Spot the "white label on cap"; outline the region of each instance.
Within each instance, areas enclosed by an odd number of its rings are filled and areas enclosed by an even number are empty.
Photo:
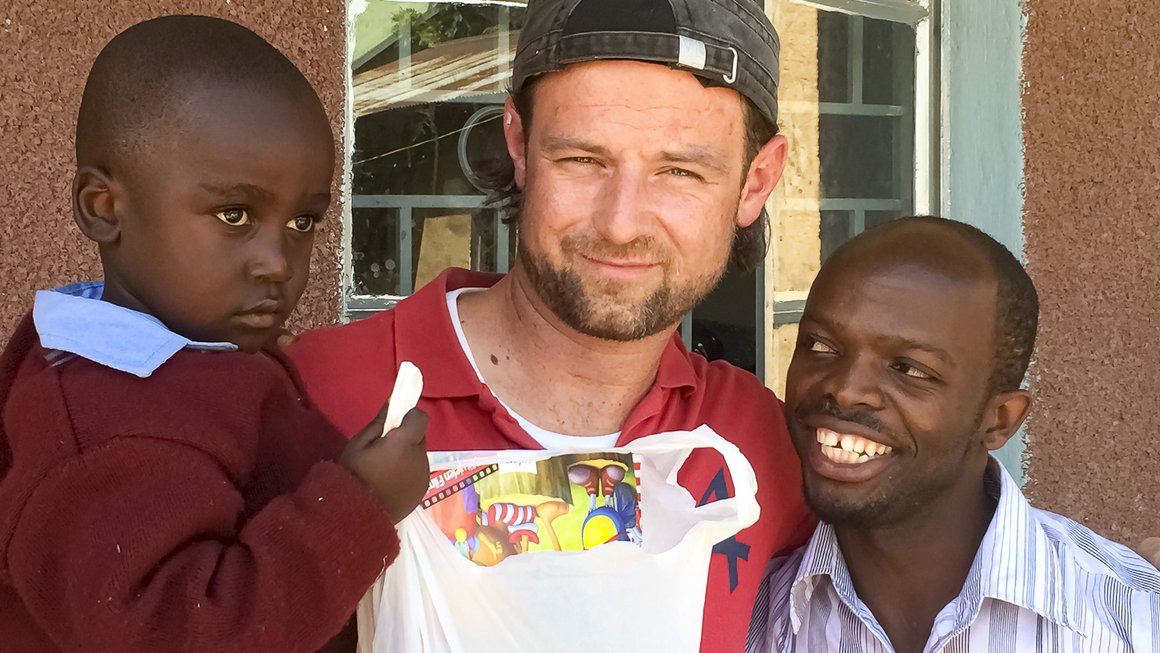
[[[705,43],[685,36],[678,36],[679,40],[679,45],[678,64],[691,68],[701,70],[705,69],[707,56]]]

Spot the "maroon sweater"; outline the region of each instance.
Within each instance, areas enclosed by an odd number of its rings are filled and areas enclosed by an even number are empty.
[[[363,593],[399,549],[392,522],[358,480],[332,461],[346,441],[304,397],[292,370],[275,356],[182,350],[145,380],[78,358],[50,363],[29,318],[24,318],[0,361],[0,650],[27,653],[46,651],[314,651],[341,631]]]

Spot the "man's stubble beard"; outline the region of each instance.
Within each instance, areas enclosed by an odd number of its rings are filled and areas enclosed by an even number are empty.
[[[839,492],[831,493],[811,486],[807,474],[803,473],[803,490],[807,504],[818,518],[834,526],[862,529],[882,528],[909,520],[928,504],[932,495],[946,490],[952,479],[948,477],[933,479],[927,477],[899,479],[890,477],[884,490],[861,501],[848,500]],[[789,428],[795,441],[806,442],[806,446],[816,446],[813,432],[795,417],[789,419]],[[977,432],[984,416],[982,404],[975,412],[970,426],[962,430],[955,440],[963,444],[964,454],[972,435]],[[845,415],[844,419],[865,425],[870,425],[852,415]],[[901,442],[901,438],[892,435],[890,441]],[[801,451],[800,455],[803,459],[807,454]],[[874,425],[875,430],[881,430],[880,426]]]
[[[544,257],[532,254],[521,232],[517,240],[516,264],[527,276],[535,293],[554,315],[566,325],[580,333],[602,339],[619,342],[636,341],[662,332],[674,325],[716,287],[725,273],[726,265],[724,259],[716,274],[694,280],[675,288],[667,277],[659,287],[640,300],[631,300],[632,283],[607,280],[586,284],[579,273],[570,267],[555,266]],[[561,250],[566,253],[586,252],[620,257],[643,251],[655,252],[655,245],[644,239],[622,246],[567,236],[561,243]]]

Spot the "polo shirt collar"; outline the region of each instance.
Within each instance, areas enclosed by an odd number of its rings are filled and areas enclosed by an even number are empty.
[[[478,396],[483,393],[483,387],[461,347],[447,308],[447,292],[463,288],[489,288],[501,279],[502,275],[450,267],[409,297],[401,301],[395,308],[395,348],[398,361],[411,361],[424,371],[431,370],[439,373],[425,373],[423,395],[430,398],[452,398]]]
[[[471,397],[483,394],[484,387],[461,348],[447,308],[446,293],[463,288],[490,288],[504,276],[451,267],[398,305],[396,314],[395,345],[398,359],[412,361],[422,370],[442,370],[439,374],[425,374],[424,396],[435,398]],[[661,355],[654,386],[666,390],[696,386],[696,375],[683,344],[675,333]]]
[[[193,341],[171,331],[156,317],[101,300],[104,284],[100,282],[84,282],[36,293],[33,311],[33,320],[42,347],[79,356],[110,368],[144,378],[149,376],[179,351],[186,348],[216,351],[233,351],[238,348],[232,343]]]

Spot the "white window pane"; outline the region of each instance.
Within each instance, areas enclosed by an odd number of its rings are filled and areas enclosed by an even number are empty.
[[[355,295],[398,296],[410,294],[445,266],[457,266],[496,271],[507,271],[514,246],[511,233],[494,212],[477,210],[484,198],[475,183],[477,173],[500,164],[505,156],[499,117],[523,9],[495,3],[442,3],[371,0],[355,20],[352,95],[355,118],[352,162],[351,293]]]

